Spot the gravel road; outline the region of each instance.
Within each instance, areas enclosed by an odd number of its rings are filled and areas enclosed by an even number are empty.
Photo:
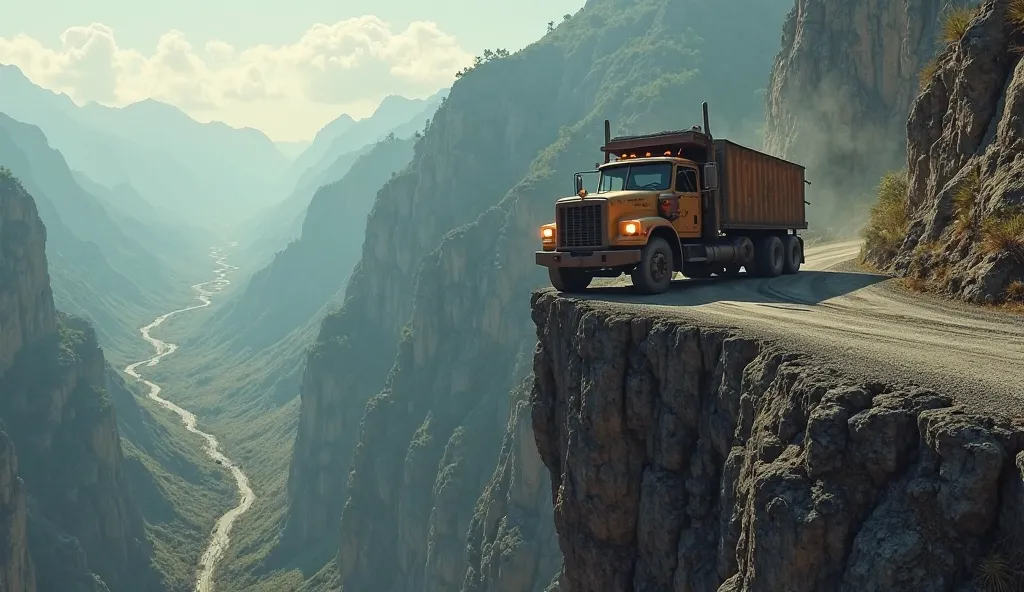
[[[656,296],[637,296],[630,291],[628,277],[596,283],[582,298],[629,314],[638,311],[684,317],[691,322],[736,328],[808,353],[854,377],[920,385],[950,395],[972,410],[1007,413],[1024,418],[1024,317],[908,293],[884,276],[857,271],[850,262],[858,255],[860,241],[821,244],[807,249],[805,264],[799,274],[770,279],[747,278],[674,281],[669,293]]]

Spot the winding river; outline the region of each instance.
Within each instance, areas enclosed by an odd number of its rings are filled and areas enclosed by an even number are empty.
[[[218,293],[231,283],[225,276],[237,268],[226,263],[226,257],[220,248],[212,248],[209,256],[217,262],[216,279],[192,286],[200,303],[167,313],[157,318],[140,330],[143,338],[154,348],[156,354],[145,360],[131,364],[124,369],[124,373],[145,384],[149,388],[148,396],[162,406],[178,414],[187,430],[201,436],[206,442],[205,450],[210,457],[229,469],[234,476],[240,497],[238,505],[228,511],[217,520],[207,548],[203,554],[198,565],[195,592],[214,592],[214,574],[217,564],[230,544],[230,531],[234,522],[250,508],[256,498],[247,477],[240,468],[219,450],[219,443],[216,437],[198,429],[196,416],[187,410],[161,397],[161,386],[141,377],[137,370],[140,366],[151,367],[157,365],[160,360],[176,351],[177,345],[151,337],[150,332],[172,316],[185,312],[209,306],[213,295]]]

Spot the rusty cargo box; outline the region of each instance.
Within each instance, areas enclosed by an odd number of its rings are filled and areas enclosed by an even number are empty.
[[[803,166],[724,140],[714,140],[715,153],[719,169],[720,199],[720,226],[721,230],[770,228],[807,229],[805,205],[805,170]]]

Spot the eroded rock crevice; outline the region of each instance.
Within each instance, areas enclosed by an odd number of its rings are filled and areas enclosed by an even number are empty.
[[[559,297],[547,291],[534,295],[533,314],[538,330],[532,409],[538,451],[551,473],[555,524],[564,556],[564,589],[573,592],[665,590],[698,591],[953,590],[976,577],[979,562],[1000,551],[999,541],[1023,533],[1024,422],[975,414],[954,405],[950,396],[912,387],[857,383],[768,343],[654,314],[620,314],[610,307]]]

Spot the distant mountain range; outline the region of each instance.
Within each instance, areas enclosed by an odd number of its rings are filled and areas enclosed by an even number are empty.
[[[261,132],[251,129],[234,129],[222,123],[198,123],[173,106],[149,100],[117,109],[92,103],[79,107],[65,94],[58,94],[35,85],[15,66],[0,66],[0,111],[17,120],[39,126],[55,147],[63,153],[72,169],[84,172],[95,181],[108,186],[130,183],[172,220],[176,219],[211,228],[219,226],[226,217],[268,205],[281,196],[280,184],[290,166],[288,158]]]
[[[40,127],[52,147],[61,152],[69,168],[102,187],[121,188],[120,198],[142,198],[146,202],[121,201],[122,209],[146,223],[161,221],[223,234],[240,234],[244,243],[266,238],[273,251],[297,236],[304,210],[318,187],[340,179],[362,151],[391,133],[403,139],[421,130],[448,92],[447,88],[424,100],[387,96],[372,116],[358,121],[343,114],[320,130],[311,142],[274,142],[259,130],[234,128],[220,122],[200,123],[175,107],[155,100],[146,100],[117,109],[97,104],[76,105],[69,96],[44,89],[30,81],[17,66],[0,65],[0,111],[13,119]]]

